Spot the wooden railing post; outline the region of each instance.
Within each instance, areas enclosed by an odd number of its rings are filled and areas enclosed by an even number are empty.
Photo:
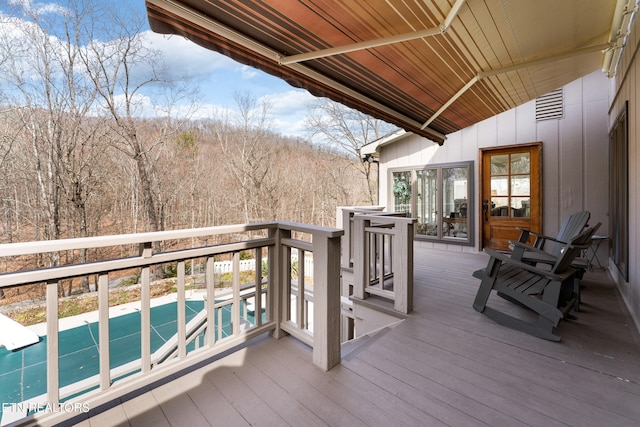
[[[342,227],[344,231],[343,238],[341,244],[341,263],[342,267],[347,268],[352,268],[352,259],[353,241],[352,237],[353,225],[353,221],[354,211],[346,208],[342,210]]]
[[[313,363],[327,371],[341,362],[340,333],[340,319],[341,315],[340,296],[340,237],[322,237],[314,236],[313,242],[314,264],[314,308]]]
[[[392,253],[396,254],[393,258],[394,288],[395,295],[394,310],[407,314],[413,310],[413,245],[414,223],[405,220],[395,222],[395,232],[392,240],[393,244]]]
[[[289,263],[286,256],[288,252],[286,247],[282,244],[281,240],[291,238],[291,230],[279,228],[271,232],[275,233],[275,247],[271,250],[268,257],[271,296],[269,304],[271,305],[271,312],[274,318],[276,327],[271,333],[274,338],[278,339],[286,334],[281,327],[281,323],[286,321],[290,303],[289,296],[288,287],[291,283],[287,283]]]

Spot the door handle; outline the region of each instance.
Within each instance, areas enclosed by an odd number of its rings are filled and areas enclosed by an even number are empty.
[[[484,199],[483,201],[483,205],[482,205],[484,221],[488,221],[488,215],[489,205],[489,201],[488,199]]]

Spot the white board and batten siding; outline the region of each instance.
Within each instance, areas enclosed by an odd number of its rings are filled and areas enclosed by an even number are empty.
[[[479,201],[479,169],[477,165],[480,148],[506,146],[541,141],[543,145],[543,233],[555,235],[564,217],[579,210],[589,210],[593,221],[602,222],[602,230],[608,230],[607,206],[608,202],[608,84],[607,77],[600,71],[596,71],[561,88],[562,110],[559,118],[536,117],[536,100],[532,101],[449,135],[442,147],[421,137],[412,134],[380,148],[380,204],[393,205],[390,190],[390,169],[467,161],[474,161],[475,200]],[[475,213],[474,220],[479,231],[479,214]],[[604,250],[599,259],[606,260],[607,256]],[[474,249],[478,249],[478,237]]]

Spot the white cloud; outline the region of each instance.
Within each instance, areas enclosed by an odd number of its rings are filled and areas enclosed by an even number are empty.
[[[196,110],[192,116],[193,120],[204,119],[218,119],[222,120],[226,118],[235,116],[236,111],[231,108],[224,106],[213,104],[203,104]]]
[[[34,4],[33,0],[9,0],[8,4],[12,6],[17,6],[21,9],[26,13],[34,14],[39,15],[48,13],[64,15],[68,14],[68,9],[55,2]]]
[[[304,116],[290,116],[286,117],[279,117],[274,120],[273,126],[273,130],[278,133],[290,137],[304,139],[308,139],[309,133],[306,127]]]
[[[293,137],[306,138],[308,133],[305,125],[305,121],[309,104],[315,97],[306,91],[302,90],[291,90],[286,92],[270,94],[263,96],[262,100],[269,103],[272,107],[271,112],[272,124],[275,131],[284,135]]]
[[[8,4],[12,6],[18,6],[23,9],[31,9],[34,3],[30,0],[8,0]]]
[[[240,70],[243,66],[225,56],[204,48],[191,41],[179,36],[168,36],[148,31],[141,34],[143,39],[149,47],[160,52],[164,60],[168,72],[175,77],[184,78],[194,78],[198,79],[207,78],[217,70]]]
[[[248,80],[252,79],[258,76],[258,71],[255,69],[245,65],[243,65],[240,70],[240,74],[243,80]]]
[[[305,91],[299,90],[291,90],[291,91],[276,93],[265,95],[258,100],[258,102],[264,101],[270,103],[271,107],[269,120],[272,131],[289,137],[306,139],[308,135],[305,123],[307,111],[307,106],[310,100],[315,99],[312,95]],[[201,105],[199,109],[192,115],[192,119],[212,119],[229,120],[233,122],[234,118],[238,117],[239,113],[233,104],[229,105],[222,105],[210,103]]]
[[[165,98],[170,98],[170,89],[166,87],[147,86],[134,100],[136,115],[142,117],[165,117],[171,104],[171,113],[196,118],[226,118],[233,119],[237,113],[235,107],[234,94],[248,92],[258,97],[258,101],[267,101],[271,106],[270,122],[274,131],[293,137],[305,137],[304,122],[309,102],[315,98],[307,92],[290,87],[281,80],[239,63],[225,56],[206,49],[180,36],[168,36],[146,31],[140,34],[144,45],[158,52],[157,58],[164,62],[164,70],[168,73],[170,80],[183,83],[199,90],[201,107],[194,112],[191,104],[177,105],[165,102]],[[5,15],[0,24],[0,31],[17,39],[22,35],[25,28],[34,24],[19,18]],[[11,0],[14,4],[34,8],[39,6],[41,11],[62,12],[65,10],[52,2],[36,5],[28,0]],[[132,82],[146,81],[150,72],[149,65],[137,64],[130,77]],[[109,40],[93,42],[102,44],[106,52],[113,48]],[[52,46],[63,43],[50,34]],[[25,72],[29,67],[25,62]]]
[[[316,98],[308,92],[303,90],[289,90],[291,91],[268,94],[261,97],[261,101],[265,101],[273,107],[271,111],[273,115],[285,115],[296,114],[307,109],[308,104]]]

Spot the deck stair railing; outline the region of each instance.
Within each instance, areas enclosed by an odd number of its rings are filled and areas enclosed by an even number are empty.
[[[141,251],[135,256],[30,270],[10,271],[0,275],[0,286],[3,290],[27,284],[44,284],[46,288],[46,354],[46,394],[31,399],[31,403],[55,408],[61,402],[80,402],[94,408],[235,348],[268,331],[276,338],[288,333],[313,347],[313,363],[327,371],[340,362],[340,242],[341,230],[284,222],[265,223],[146,233],[0,245],[0,258],[6,261],[29,255],[100,248],[139,245]],[[98,314],[98,373],[75,384],[62,386],[59,359],[59,286],[63,282],[88,276],[97,277]],[[140,270],[140,357],[116,368],[111,366],[113,356],[110,351],[109,274],[133,269]],[[162,346],[152,351],[151,298],[152,270],[171,263],[176,263],[175,287],[177,332]],[[195,260],[205,264],[204,309],[187,323],[186,307],[188,274],[185,266]],[[227,243],[154,253],[155,242],[209,240],[220,238]],[[215,283],[214,263],[221,258],[231,257],[233,265],[232,284],[223,287]],[[33,413],[24,419],[24,425],[52,425],[69,418],[71,414],[60,412]],[[255,270],[252,279],[241,279],[240,252],[253,254]],[[313,262],[309,264],[295,261],[310,256]]]

